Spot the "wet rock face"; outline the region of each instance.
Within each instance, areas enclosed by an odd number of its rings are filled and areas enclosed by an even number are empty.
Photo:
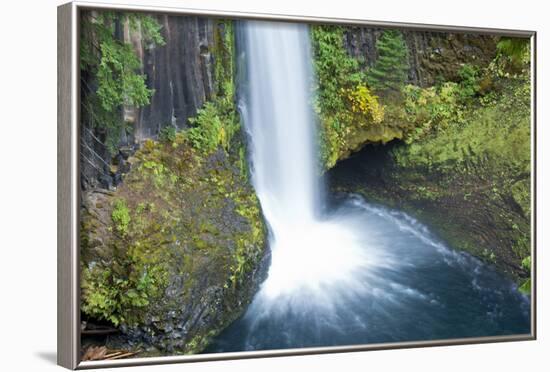
[[[139,108],[125,106],[121,113],[124,120],[132,126],[131,134],[121,133],[119,149],[133,147],[148,139],[156,139],[163,128],[170,126],[180,129],[187,128],[189,118],[194,117],[202,106],[216,95],[220,81],[216,81],[214,63],[221,55],[216,55],[216,42],[225,37],[226,25],[220,20],[196,17],[157,15],[156,19],[162,27],[161,33],[166,45],[151,45],[146,43],[139,29],[132,29],[128,23],[122,25],[122,40],[131,44],[142,65],[141,74],[145,75],[147,87],[154,90],[149,105]],[[113,171],[111,164],[116,157],[125,153],[110,153],[102,141],[102,135],[94,128],[85,123],[82,128],[81,143],[84,160],[81,165],[83,178],[82,183],[83,189],[100,187],[110,190],[121,182],[119,166]],[[87,84],[93,85],[92,78]]]
[[[131,41],[143,64],[143,72],[147,77],[147,86],[155,91],[150,104],[139,110],[132,110],[126,113],[128,119],[134,122],[134,132],[135,140],[139,142],[145,139],[155,137],[159,132],[161,128],[171,125],[181,129],[187,127],[187,119],[195,115],[197,111],[214,93],[213,73],[214,73],[212,48],[214,44],[214,31],[216,27],[224,27],[215,20],[195,17],[159,15],[157,19],[162,26],[162,32],[166,45],[162,46],[153,46],[145,45],[139,32],[126,31],[126,41]]]
[[[408,73],[409,83],[423,87],[431,86],[440,81],[454,81],[458,79],[457,73],[464,63],[486,66],[494,57],[496,50],[496,39],[492,36],[453,33],[427,32],[403,30],[403,35],[409,51],[409,64],[410,68]],[[376,42],[384,31],[380,29],[357,27],[349,27],[345,33],[345,46],[350,55],[362,62],[364,68],[372,66],[377,59]]]
[[[258,200],[239,166],[239,156],[220,149],[209,155],[200,154],[190,146],[182,132],[173,143],[145,142],[142,148],[127,159],[133,166],[115,191],[92,190],[84,193],[81,223],[81,277],[83,318],[95,321],[107,321],[117,325],[122,332],[122,336],[111,336],[108,346],[147,350],[153,353],[168,354],[196,353],[206,347],[210,339],[241,315],[264,278],[269,257],[266,245],[266,228],[263,221]]]

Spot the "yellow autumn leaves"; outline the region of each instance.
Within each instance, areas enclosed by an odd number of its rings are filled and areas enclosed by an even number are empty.
[[[348,103],[352,113],[355,114],[353,119],[358,120],[358,123],[363,125],[371,123],[380,124],[384,118],[384,107],[379,102],[377,96],[372,93],[366,85],[359,84],[353,88],[342,88],[341,91]]]

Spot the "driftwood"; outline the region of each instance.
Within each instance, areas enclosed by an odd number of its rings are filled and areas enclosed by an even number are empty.
[[[83,361],[102,360],[113,360],[125,358],[133,356],[141,352],[142,351],[132,351],[134,352],[123,350],[110,350],[103,346],[89,346],[82,358]]]
[[[107,348],[104,346],[90,346],[86,351],[83,356],[82,359],[83,361],[94,360],[102,360],[105,356],[107,353]]]
[[[112,360],[130,357],[139,353],[141,351],[137,351],[135,352],[122,352],[121,354],[115,353],[113,354],[119,354],[117,355],[112,355],[112,353],[109,357],[109,355],[105,356],[104,360]]]

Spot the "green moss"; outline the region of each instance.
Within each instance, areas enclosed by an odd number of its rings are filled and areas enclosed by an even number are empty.
[[[214,72],[216,85],[216,95],[219,97],[225,97],[232,100],[235,90],[235,83],[234,79],[235,73],[235,57],[235,44],[234,25],[232,21],[222,20],[218,20],[214,34],[214,46],[213,44],[215,58],[214,63]]]
[[[530,183],[530,179],[523,179],[512,184],[510,189],[514,200],[521,208],[523,212],[526,217],[530,216],[531,212],[531,196],[530,191],[531,187]]]
[[[526,295],[531,295],[531,279],[529,278],[524,281],[519,288],[518,288],[520,292]]]
[[[530,44],[528,38],[518,38],[502,37],[497,44],[497,50],[503,70],[508,73],[517,73],[529,66],[530,58]]]
[[[211,331],[204,335],[195,335],[190,341],[186,343],[185,348],[183,354],[195,354],[200,352],[206,348],[210,342],[212,338],[213,338],[217,335],[217,331]]]
[[[519,291],[526,295],[531,295],[531,278],[528,278],[523,281],[519,288]],[[529,272],[531,271],[531,256],[528,256],[522,260],[522,267]]]
[[[523,79],[516,80],[512,79],[494,100],[482,102],[477,101],[465,106],[456,93],[456,100],[441,100],[435,88],[410,88],[417,92],[407,92],[415,98],[405,106],[409,121],[429,124],[420,127],[423,132],[392,148],[390,153],[389,162],[383,165],[382,173],[374,173],[383,180],[373,180],[369,190],[364,194],[369,198],[405,210],[431,226],[440,236],[454,248],[466,251],[488,262],[493,263],[523,284],[529,274],[529,269],[519,264],[530,255],[531,244],[530,235],[530,108],[527,81]],[[432,104],[452,114],[436,117],[430,107]],[[452,89],[461,89],[457,84]]]
[[[169,183],[173,184],[177,182],[177,175],[168,169],[163,163],[153,159],[142,162],[140,166],[140,173],[145,177],[151,178],[156,189],[164,188]]]
[[[238,205],[236,212],[247,220],[250,230],[243,234],[235,235],[237,246],[233,260],[230,267],[231,271],[230,280],[231,284],[235,287],[246,279],[246,274],[253,269],[254,261],[250,260],[249,257],[257,257],[261,252],[258,248],[263,248],[262,245],[266,238],[264,225],[262,220],[257,217],[261,215],[258,199],[255,194],[245,194],[243,193],[238,196]]]
[[[412,138],[410,146],[399,148],[395,153],[396,159],[399,165],[405,167],[436,167],[440,169],[464,171],[466,167],[475,164],[481,164],[488,160],[500,168],[509,172],[519,173],[528,171],[530,166],[529,105],[527,97],[515,97],[511,95],[526,93],[522,88],[518,87],[515,91],[504,93],[497,103],[479,108],[468,108],[460,107],[453,109],[451,102],[450,114],[444,116],[450,120],[443,121],[424,114],[423,109],[414,112],[414,119],[427,117],[419,127],[427,133]],[[431,103],[426,103],[421,100],[415,104],[430,108]],[[442,110],[449,106],[441,106],[440,102],[435,102],[435,106]]]

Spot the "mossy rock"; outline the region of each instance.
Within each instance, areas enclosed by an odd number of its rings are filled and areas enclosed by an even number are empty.
[[[126,347],[153,349],[160,353],[179,354],[200,352],[217,333],[242,314],[262,279],[264,263],[267,258],[266,231],[258,200],[246,177],[242,175],[239,156],[220,149],[209,155],[200,154],[191,146],[183,133],[179,133],[173,142],[147,141],[132,159],[132,168],[116,191],[108,193],[96,190],[84,194],[81,229],[82,307],[84,317],[113,323],[122,330],[124,337],[110,339],[113,346],[124,342]],[[242,146],[239,141],[234,148]]]

